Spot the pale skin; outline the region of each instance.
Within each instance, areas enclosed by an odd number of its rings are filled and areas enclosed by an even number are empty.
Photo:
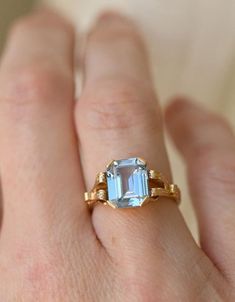
[[[230,126],[220,117],[182,98],[174,101],[167,109],[164,115],[167,128],[187,164],[190,189],[199,224],[200,246],[193,239],[175,202],[163,198],[142,208],[126,210],[115,210],[107,206],[97,206],[91,214],[83,201],[83,192],[91,189],[97,172],[102,171],[110,160],[138,156],[145,158],[152,169],[160,170],[172,181],[170,168],[163,137],[163,117],[152,85],[147,55],[143,42],[134,25],[124,17],[109,13],[100,18],[89,35],[83,62],[84,82],[80,99],[75,104],[73,59],[74,55],[74,28],[60,17],[50,11],[39,11],[18,21],[11,31],[0,66],[0,168],[3,203],[0,243],[0,301],[51,301],[114,302],[207,301],[235,301],[235,179],[235,138]]]

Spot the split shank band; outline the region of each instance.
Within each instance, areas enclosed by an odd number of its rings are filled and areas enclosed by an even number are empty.
[[[98,173],[93,189],[89,192],[85,192],[85,201],[91,209],[98,203],[100,203],[111,206],[113,208],[132,208],[141,207],[152,201],[156,201],[161,197],[166,197],[172,199],[178,204],[180,203],[180,190],[177,185],[169,183],[165,176],[160,172],[148,169],[146,161],[140,158],[127,158],[129,159],[116,160],[112,161],[107,167],[106,171]]]

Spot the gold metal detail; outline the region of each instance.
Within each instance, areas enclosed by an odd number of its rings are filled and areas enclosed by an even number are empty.
[[[145,205],[151,201],[155,200],[156,202],[160,197],[164,197],[169,198],[173,200],[178,204],[180,204],[181,196],[180,190],[177,185],[169,183],[167,179],[161,172],[153,170],[148,170],[149,178],[148,180],[149,190],[150,193],[148,198],[143,202],[142,206]],[[106,173],[101,171],[96,177],[95,185],[91,191],[84,194],[85,202],[88,204],[89,208],[93,208],[97,203],[100,203],[114,207],[108,200],[107,184]]]

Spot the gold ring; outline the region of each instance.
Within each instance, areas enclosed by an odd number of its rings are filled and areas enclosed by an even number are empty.
[[[88,204],[89,208],[93,208],[98,202],[116,208],[132,208],[144,206],[151,201],[155,201],[159,199],[159,197],[166,197],[172,199],[178,204],[180,203],[181,196],[179,187],[174,184],[170,184],[166,178],[158,171],[148,169],[146,161],[140,158],[127,158],[129,159],[114,160],[108,165],[105,172],[98,173],[93,189],[89,192],[85,192],[85,202]]]

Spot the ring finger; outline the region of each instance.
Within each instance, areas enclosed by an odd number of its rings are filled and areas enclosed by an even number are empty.
[[[140,157],[145,158],[151,168],[161,171],[171,180],[171,175],[164,141],[160,109],[153,90],[145,49],[142,41],[132,24],[123,17],[111,14],[102,16],[89,36],[85,59],[85,80],[82,95],[76,109],[77,126],[81,144],[81,154],[85,180],[88,190],[93,185],[94,177],[99,171],[103,171],[106,164],[113,159],[117,159],[133,157]],[[175,203],[164,198],[155,203],[151,203],[147,206],[140,209],[133,209],[129,211],[114,211],[111,207],[97,206],[93,212],[93,223],[98,236],[106,248],[110,251],[115,246],[124,247],[131,246],[128,256],[133,256],[133,251],[156,258],[156,250],[166,249],[164,256],[173,252],[179,255],[185,255],[184,251],[192,248],[194,243]],[[144,240],[145,244],[139,244]]]

